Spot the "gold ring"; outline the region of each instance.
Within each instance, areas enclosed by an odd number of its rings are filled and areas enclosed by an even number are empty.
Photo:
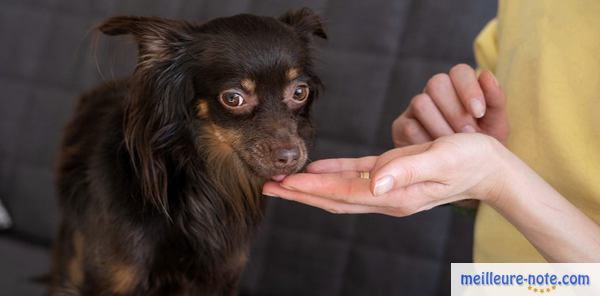
[[[370,172],[366,171],[361,171],[360,174],[360,178],[363,179],[370,179]]]

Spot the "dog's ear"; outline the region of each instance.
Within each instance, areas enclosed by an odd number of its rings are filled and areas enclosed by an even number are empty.
[[[138,64],[128,83],[128,92],[125,103],[124,126],[123,130],[125,146],[130,156],[136,175],[141,186],[140,190],[143,198],[155,205],[168,216],[168,206],[169,178],[174,169],[167,166],[177,154],[178,144],[186,130],[183,124],[189,117],[187,107],[194,97],[192,72],[194,61],[188,49],[195,40],[192,34],[193,27],[188,23],[153,17],[120,16],[108,19],[97,28],[102,32],[109,35],[132,34],[138,44]]]
[[[297,32],[306,37],[312,36],[316,36],[327,40],[327,36],[323,28],[323,25],[320,16],[312,10],[306,7],[299,10],[289,11],[280,17],[279,20],[293,27]]]
[[[150,59],[164,60],[170,58],[170,53],[178,49],[194,37],[191,36],[192,26],[187,22],[171,20],[157,17],[118,16],[106,20],[96,28],[104,34],[113,36],[129,34],[134,37],[138,45],[140,62],[146,62]]]

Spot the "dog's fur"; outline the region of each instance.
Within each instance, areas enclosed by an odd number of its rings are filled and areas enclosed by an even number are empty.
[[[309,118],[309,108],[322,84],[312,69],[311,46],[314,36],[326,38],[318,16],[307,8],[287,13],[278,19],[245,14],[216,19],[201,25],[152,17],[113,17],[101,24],[97,29],[108,35],[131,34],[138,44],[138,64],[133,74],[125,80],[109,82],[82,97],[74,117],[67,128],[60,156],[58,184],[62,220],[55,248],[51,295],[228,295],[236,293],[239,278],[246,261],[249,244],[262,213],[261,186],[267,178],[296,172],[305,165],[308,146],[313,133]]]

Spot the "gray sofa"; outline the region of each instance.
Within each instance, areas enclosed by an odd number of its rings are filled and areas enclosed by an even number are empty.
[[[43,287],[29,280],[48,271],[50,246],[56,226],[56,217],[53,165],[63,127],[72,112],[78,94],[104,80],[125,75],[131,71],[135,49],[123,39],[111,41],[89,30],[103,18],[118,14],[156,15],[202,22],[214,17],[247,12],[278,16],[288,9],[308,6],[322,14],[330,40],[319,44],[319,72],[326,85],[326,91],[314,107],[318,136],[312,159],[359,156],[380,153],[392,147],[390,132],[390,123],[406,106],[411,97],[420,91],[430,76],[460,62],[473,63],[472,40],[484,24],[495,15],[496,2],[491,0],[308,0],[304,1],[246,0],[206,1],[176,0],[167,1],[117,0],[92,1],[72,0],[3,0],[0,4],[0,196],[12,218],[12,227],[0,232],[0,295],[41,295]],[[242,282],[242,295],[448,295],[450,262],[471,261],[472,227],[473,218],[456,212],[449,207],[441,207],[406,218],[393,218],[377,215],[332,215],[320,210],[281,200],[271,199]]]

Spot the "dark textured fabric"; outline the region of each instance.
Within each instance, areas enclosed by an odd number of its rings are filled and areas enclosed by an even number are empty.
[[[0,295],[21,296],[42,295],[45,286],[33,280],[41,278],[47,272],[47,268],[49,261],[49,254],[47,248],[23,241],[10,236],[1,236],[0,241]]]
[[[53,237],[57,217],[55,201],[53,165],[63,126],[71,115],[77,95],[104,80],[125,75],[132,70],[135,48],[127,38],[107,38],[94,33],[92,27],[105,17],[120,14],[153,15],[199,21],[244,12],[278,16],[289,9],[308,6],[322,14],[330,40],[319,43],[319,73],[328,87],[314,108],[318,136],[312,159],[359,156],[383,152],[391,147],[390,124],[433,74],[448,70],[451,65],[462,62],[473,63],[471,44],[478,31],[495,14],[496,4],[494,0],[377,0],[367,1],[317,0],[295,1],[255,0],[197,1],[184,0],[158,1],[6,0],[0,3],[0,80],[0,139],[0,197],[13,217],[12,233],[28,240],[22,241],[0,234],[0,278],[9,277],[0,288],[10,287],[11,295],[32,295],[25,282],[13,282],[10,278],[46,269],[48,261],[43,249],[29,244],[33,241],[48,247]],[[249,295],[447,295],[449,261],[471,261],[472,220],[444,207],[402,219],[373,215],[334,215],[298,204],[272,199],[242,282],[242,294]],[[15,264],[20,258],[28,264]]]

